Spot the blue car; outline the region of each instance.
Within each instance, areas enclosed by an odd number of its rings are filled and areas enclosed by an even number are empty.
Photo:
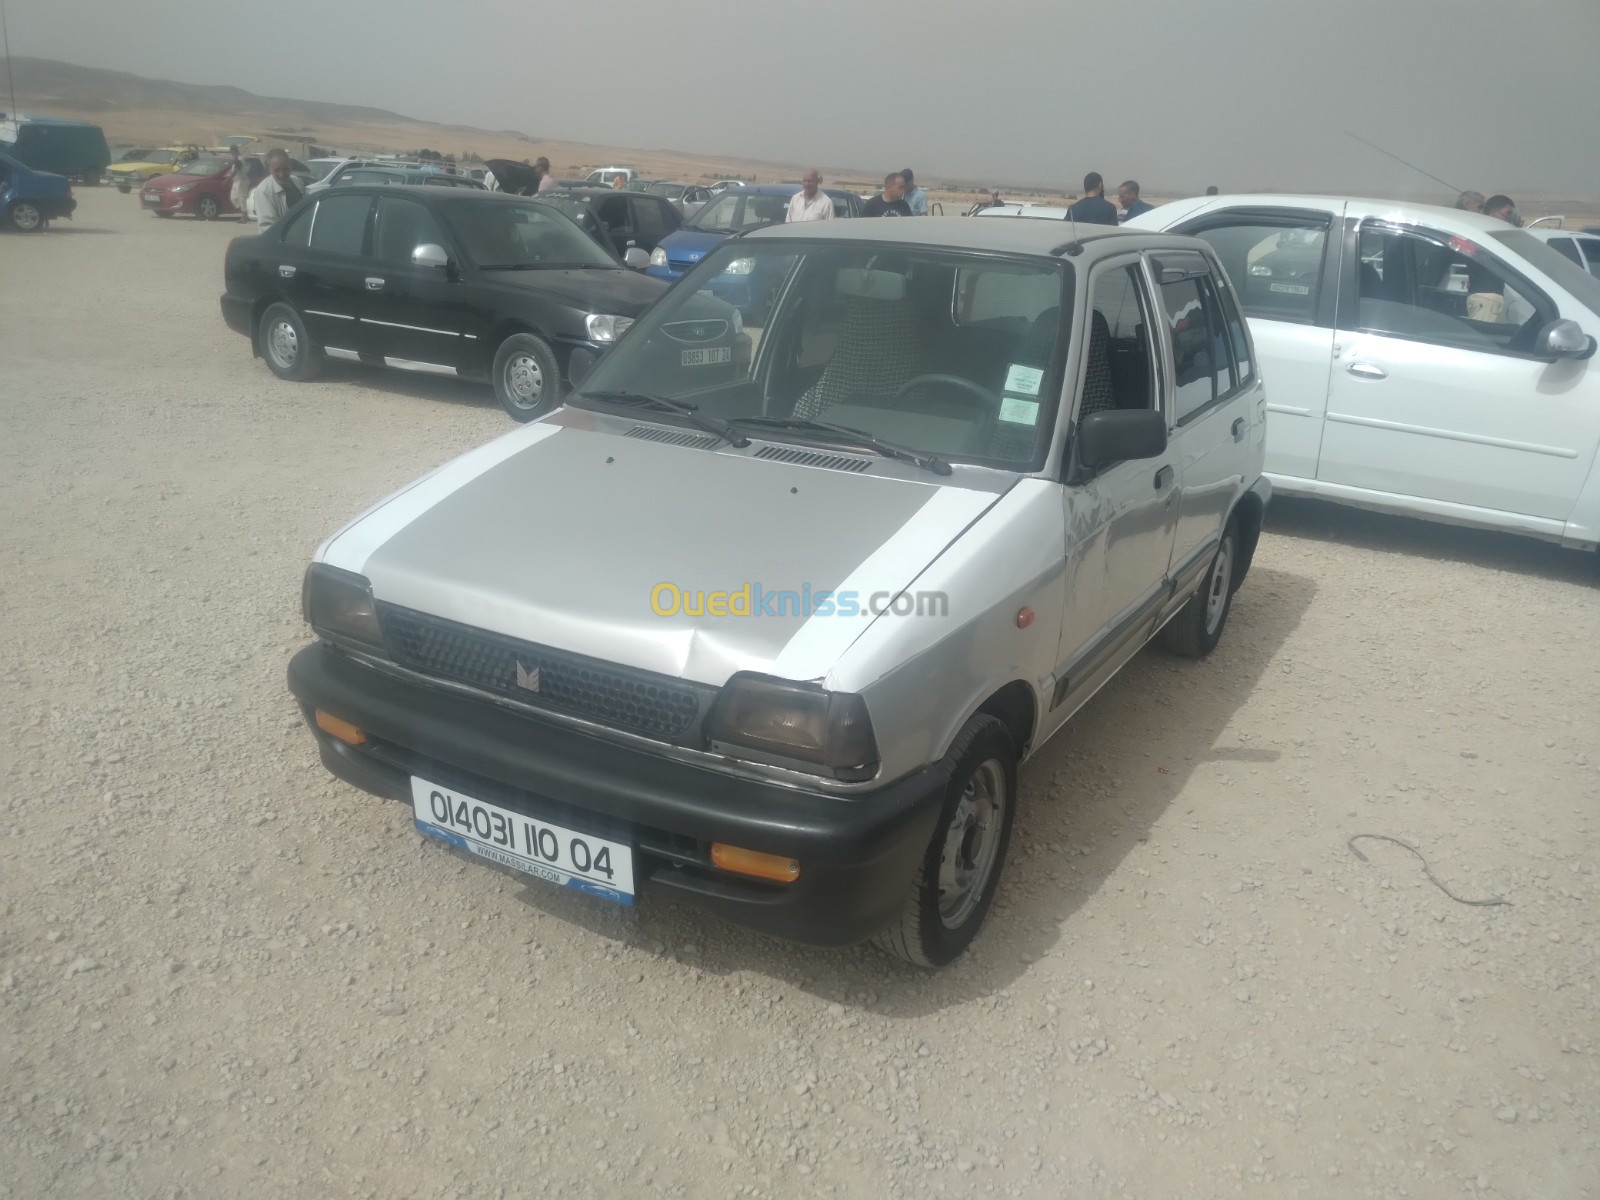
[[[646,274],[671,283],[678,279],[727,237],[784,222],[789,201],[801,189],[799,184],[748,185],[730,189],[708,201],[685,225],[662,240],[652,253]],[[754,269],[755,259],[734,259],[728,271],[708,281],[703,290],[733,306],[747,319],[763,312],[773,281]],[[858,216],[862,200],[849,191],[823,188],[834,204],[834,218]]]
[[[77,205],[66,176],[31,169],[10,155],[0,154],[0,215],[11,228],[25,232],[40,230],[49,220],[59,217],[70,217]]]

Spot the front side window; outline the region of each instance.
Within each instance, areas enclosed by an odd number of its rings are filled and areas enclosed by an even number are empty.
[[[443,245],[445,239],[432,215],[424,205],[407,199],[385,196],[378,198],[374,237],[374,257],[383,263],[410,264],[415,248],[425,244]]]
[[[1104,267],[1095,278],[1091,293],[1091,309],[1078,419],[1099,411],[1152,409],[1156,407],[1156,372],[1150,335],[1151,325],[1141,273],[1137,263]]]
[[[177,173],[186,176],[211,176],[219,174],[230,165],[230,160],[218,157],[199,158],[186,165]]]
[[[372,202],[370,197],[363,195],[337,195],[325,197],[319,201],[310,232],[310,248],[332,253],[359,257],[363,251],[366,225]]]
[[[829,424],[923,455],[1026,470],[1043,461],[1059,403],[1064,329],[1070,328],[1071,265],[1054,259],[1012,258],[857,242],[828,244],[757,241],[724,245],[649,310],[585,380],[576,403],[625,403],[650,420],[663,414],[648,398],[661,398],[765,439],[861,448]]]
[[[665,202],[652,199],[643,199],[635,204],[635,219],[637,232],[640,237],[654,241],[658,240],[678,227],[675,210]]]
[[[1254,318],[1314,324],[1324,265],[1328,230],[1327,221],[1271,222],[1240,217],[1237,221],[1195,230],[1195,234],[1210,243],[1229,278],[1239,291],[1239,302],[1248,316]]]
[[[487,270],[524,270],[596,267],[618,268],[616,262],[571,220],[551,205],[540,202],[512,203],[464,198],[448,200],[441,206],[445,223],[473,266]]]

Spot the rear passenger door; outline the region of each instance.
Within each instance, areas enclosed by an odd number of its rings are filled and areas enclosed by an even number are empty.
[[[364,256],[372,208],[370,196],[349,193],[323,196],[297,214],[281,243],[282,255],[278,264],[279,281],[302,316],[314,343],[352,356],[369,350],[359,320],[366,290],[366,265]]]
[[[1243,488],[1250,447],[1265,421],[1248,346],[1225,284],[1206,257],[1198,252],[1160,252],[1146,255],[1152,275],[1157,284],[1172,386],[1172,447],[1176,452],[1178,477],[1177,515],[1171,570],[1177,595],[1187,594],[1212,559],[1232,507]]]

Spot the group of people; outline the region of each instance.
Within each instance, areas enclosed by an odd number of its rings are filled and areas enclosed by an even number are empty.
[[[1128,179],[1117,188],[1115,204],[1105,196],[1105,181],[1099,172],[1090,172],[1083,178],[1083,197],[1074,199],[1068,210],[1073,221],[1094,224],[1116,225],[1152,210],[1155,206],[1142,199],[1139,181]],[[913,170],[907,169],[886,175],[881,192],[865,202],[861,216],[905,216],[926,215],[928,208],[926,193],[915,182]],[[1006,205],[998,190],[993,190],[987,200],[974,205],[971,212]],[[791,205],[789,220],[821,218],[796,216],[798,198]],[[806,180],[821,180],[814,169],[806,173]],[[1218,188],[1210,186],[1206,195],[1218,195]]]
[[[1461,210],[1477,213],[1520,227],[1522,223],[1513,200],[1504,194],[1496,194],[1485,199],[1482,193],[1470,190],[1460,193],[1453,207]]]

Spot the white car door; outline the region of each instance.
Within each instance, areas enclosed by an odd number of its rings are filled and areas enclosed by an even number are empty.
[[[1414,226],[1367,219],[1360,227],[1356,279],[1338,313],[1338,343],[1317,477],[1323,483],[1387,494],[1387,502],[1407,497],[1419,511],[1559,533],[1589,472],[1600,431],[1600,407],[1585,380],[1590,364],[1576,360],[1545,361],[1529,353],[1538,330],[1559,316],[1555,303],[1521,273],[1486,247]]]
[[[1329,201],[1325,209],[1249,205],[1210,211],[1175,226],[1175,231],[1201,237],[1213,246],[1248,320],[1266,387],[1267,428],[1266,471],[1272,477],[1312,480],[1316,477],[1333,355],[1334,319],[1340,273],[1338,269],[1344,201]]]

